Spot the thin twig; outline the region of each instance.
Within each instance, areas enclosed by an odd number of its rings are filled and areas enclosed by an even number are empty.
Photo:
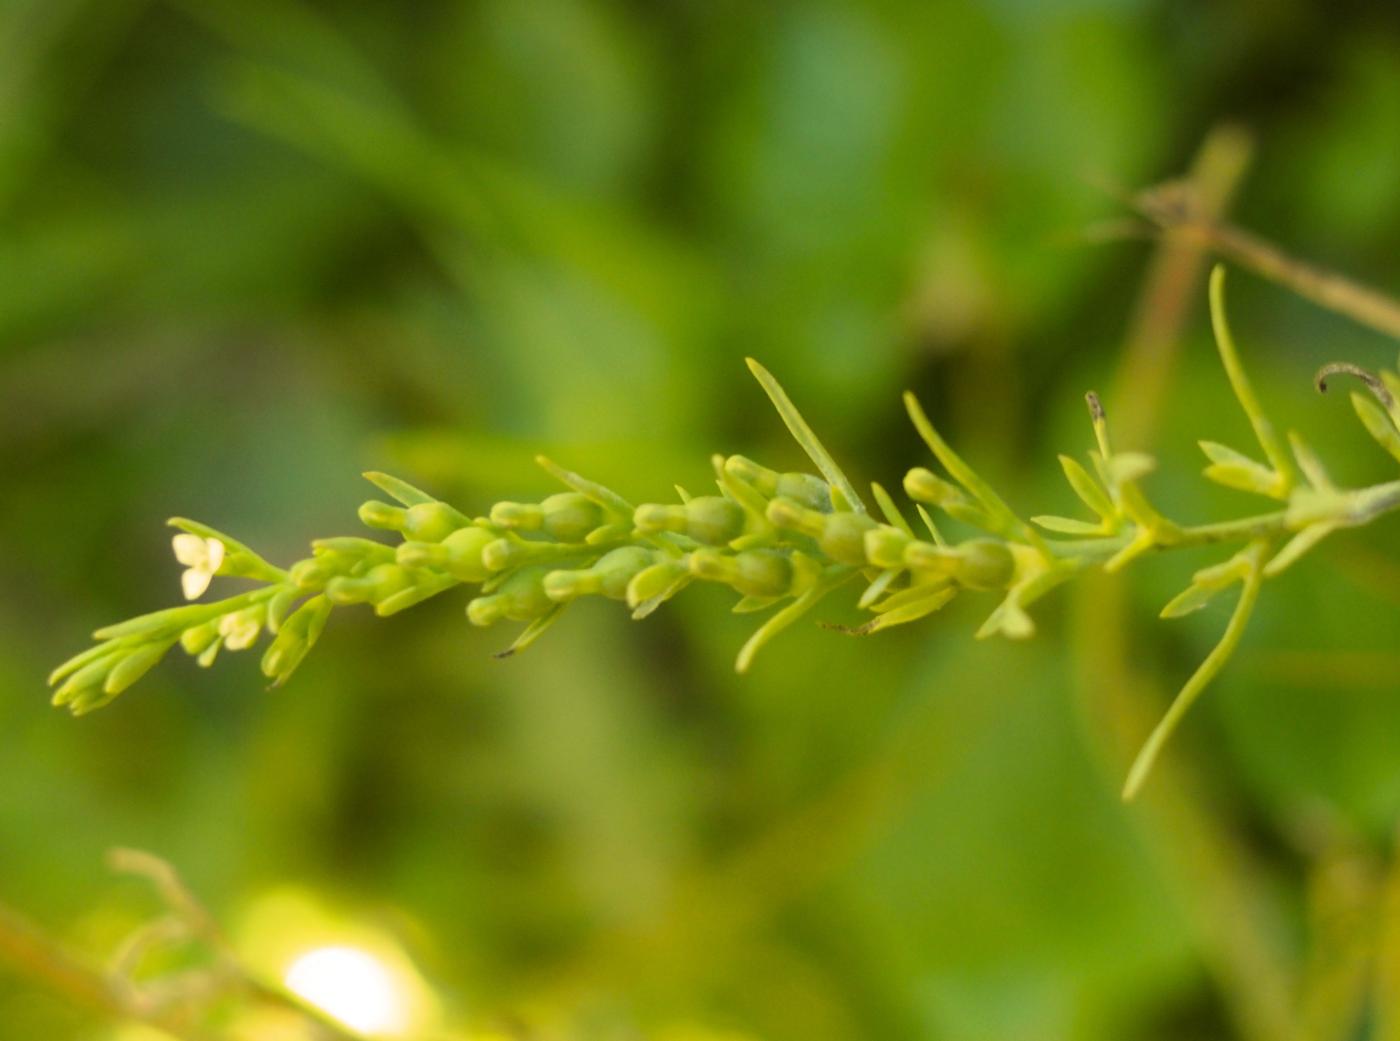
[[[1134,210],[1164,231],[1196,240],[1201,246],[1231,260],[1325,308],[1393,338],[1400,339],[1400,300],[1378,289],[1362,284],[1342,274],[1296,258],[1260,236],[1212,216],[1190,184],[1174,182],[1143,191],[1133,200]]]

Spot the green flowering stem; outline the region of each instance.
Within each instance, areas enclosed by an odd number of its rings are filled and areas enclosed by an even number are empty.
[[[335,608],[366,604],[379,616],[394,614],[463,584],[477,588],[465,611],[472,625],[519,622],[524,628],[502,657],[529,647],[575,603],[589,598],[624,601],[635,619],[644,618],[695,581],[726,585],[738,595],[735,612],[774,611],[741,648],[735,668],[746,672],[761,648],[849,581],[865,579],[855,606],[869,617],[862,625],[831,627],[862,636],[923,619],[963,594],[995,593],[999,599],[975,635],[1027,639],[1036,629],[1028,608],[1089,569],[1119,570],[1146,553],[1244,543],[1234,558],[1201,570],[1162,613],[1168,619],[1201,608],[1237,582],[1244,588],[1222,640],[1187,683],[1135,764],[1124,795],[1136,793],[1169,736],[1238,643],[1262,582],[1290,566],[1331,534],[1400,508],[1400,480],[1358,489],[1338,489],[1319,459],[1296,434],[1280,440],[1245,375],[1225,314],[1223,271],[1211,279],[1212,319],[1226,376],[1257,437],[1266,465],[1218,442],[1203,441],[1207,479],[1281,502],[1269,512],[1197,525],[1175,521],[1154,504],[1143,483],[1156,467],[1154,458],[1115,447],[1098,396],[1087,395],[1094,445],[1085,464],[1062,454],[1058,461],[1070,489],[1094,519],[1041,515],[1026,520],[947,442],[911,393],[904,396],[908,415],[945,475],[917,466],[902,481],[930,537],[920,538],[884,487],[871,486],[883,522],[868,513],[854,487],[769,371],[751,360],[753,373],[818,473],[783,473],[740,455],[712,457],[717,495],[678,491],[679,502],[632,504],[616,492],[541,457],[538,463],[567,488],[536,503],[499,502],[475,518],[396,478],[374,472],[365,476],[398,504],[371,500],[358,510],[363,524],[401,540],[396,544],[354,536],[315,540],[310,556],[281,570],[244,545],[198,522],[177,520],[173,549],[187,569],[181,580],[187,599],[197,600],[215,577],[239,577],[264,585],[227,599],[158,611],[96,632],[97,643],[53,672],[54,702],[81,714],[106,704],[177,646],[207,666],[222,649],[239,651],[272,634],[260,667],[275,687],[285,682],[316,643]],[[1400,460],[1399,376],[1334,364],[1323,371],[1359,374],[1380,403],[1357,398],[1356,415],[1379,445]],[[962,533],[945,536],[926,507],[942,512]]]

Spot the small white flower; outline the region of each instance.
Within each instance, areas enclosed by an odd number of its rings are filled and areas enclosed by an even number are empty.
[[[194,600],[203,595],[224,560],[226,548],[220,539],[203,537],[190,533],[182,533],[174,536],[172,540],[173,551],[178,562],[187,566],[181,577],[182,590],[187,600]]]
[[[261,631],[263,618],[262,611],[256,606],[222,616],[219,620],[218,629],[224,645],[231,651],[246,649],[255,643]]]

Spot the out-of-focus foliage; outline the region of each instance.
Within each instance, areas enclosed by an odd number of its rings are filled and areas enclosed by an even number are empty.
[[[1220,118],[1245,120],[1260,144],[1235,215],[1299,252],[1383,286],[1400,286],[1400,218],[1393,133],[1400,83],[1397,18],[1350,5],[1145,2],[589,3],[556,0],[362,5],[251,0],[4,0],[0,29],[0,896],[101,952],[131,924],[99,872],[103,848],[134,844],[169,856],[235,932],[276,893],[300,885],[345,918],[395,935],[459,1024],[483,1030],[522,1021],[566,1038],[1269,1038],[1246,1010],[1271,986],[1268,965],[1300,966],[1334,851],[1384,862],[1400,808],[1399,565],[1394,522],[1336,540],[1279,579],[1233,664],[1169,752],[1199,767],[1191,798],[1249,853],[1241,900],[1219,904],[1211,854],[1179,816],[1121,809],[1081,659],[1113,655],[1062,601],[1046,601],[1044,638],[1030,645],[970,644],[973,613],[862,640],[798,626],[740,679],[730,664],[751,623],[703,589],[634,627],[605,607],[572,611],[543,644],[509,662],[448,603],[385,622],[343,611],[291,685],[266,694],[251,660],[210,673],[172,663],[108,711],[76,722],[48,708],[42,677],[94,627],[176,599],[179,577],[160,524],[170,514],[205,517],[287,563],[354,509],[363,468],[387,467],[467,508],[551,490],[528,462],[538,450],[647,500],[705,483],[716,448],[794,468],[802,462],[741,363],[752,354],[777,373],[854,478],[892,483],[922,456],[897,402],[913,386],[970,459],[1019,505],[1070,509],[1052,455],[1087,448],[1079,394],[1112,383],[1147,246],[1087,246],[1078,233],[1117,208],[1092,180],[1136,186],[1179,171]],[[1250,279],[1235,279],[1234,322],[1266,403],[1354,483],[1386,479],[1390,463],[1308,379],[1322,361],[1391,364],[1395,346]],[[1248,433],[1216,372],[1202,306],[1191,320],[1159,443],[1154,495],[1185,519],[1229,516],[1240,500],[1201,488],[1194,439],[1241,441]],[[1181,677],[1217,638],[1225,607],[1164,626],[1148,621],[1204,560],[1149,563],[1125,606],[1131,664]],[[104,1038],[109,1028],[0,975],[0,1030],[6,1037]],[[1221,970],[1222,935],[1251,930],[1250,904],[1268,908],[1261,976]],[[1135,692],[1150,717],[1166,686]]]

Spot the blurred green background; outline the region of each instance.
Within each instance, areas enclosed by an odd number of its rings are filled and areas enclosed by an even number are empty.
[[[1356,3],[1123,0],[743,3],[730,0],[419,0],[395,4],[261,0],[2,0],[0,11],[0,896],[97,956],[129,917],[130,889],[103,872],[106,847],[136,845],[171,859],[235,934],[268,894],[298,886],[340,919],[384,931],[412,955],[460,1036],[744,1041],[1400,1037],[1384,1012],[1311,1016],[1309,1001],[1346,1009],[1356,946],[1400,923],[1382,897],[1400,805],[1400,563],[1394,522],[1336,540],[1267,590],[1243,649],[1186,725],[1155,795],[1128,809],[1116,800],[1125,750],[1216,639],[1228,608],[1162,624],[1155,612],[1210,555],[1154,560],[1127,577],[1121,609],[1095,616],[1096,593],[1052,597],[1032,643],[974,643],[981,603],[865,642],[801,625],[737,678],[732,658],[751,626],[717,590],[695,589],[641,625],[602,604],[575,610],[524,657],[492,661],[509,634],[470,628],[455,595],[386,621],[346,610],[288,688],[266,693],[253,656],[231,656],[206,674],[178,655],[110,708],[79,721],[48,708],[43,676],[96,627],[179,599],[164,518],[200,517],[286,563],[314,536],[355,533],[362,469],[388,469],[470,510],[551,490],[530,459],[539,450],[642,501],[705,485],[711,451],[742,452],[785,470],[804,463],[742,364],[752,354],[774,371],[854,478],[892,484],[923,456],[898,401],[911,386],[958,446],[1026,513],[1071,510],[1053,455],[1089,446],[1082,391],[1113,386],[1151,242],[1090,243],[1084,230],[1124,211],[1102,182],[1136,188],[1184,171],[1212,126],[1236,120],[1257,143],[1233,216],[1303,255],[1387,287],[1400,286],[1400,11]],[[1231,294],[1241,346],[1270,408],[1308,435],[1346,481],[1385,479],[1387,464],[1338,401],[1314,396],[1309,373],[1334,358],[1389,365],[1396,345],[1240,273]],[[1182,519],[1225,518],[1254,508],[1244,497],[1204,488],[1195,438],[1245,438],[1196,305],[1152,449],[1164,459],[1151,490]],[[31,1039],[108,1038],[114,1029],[0,971],[0,1036]]]

